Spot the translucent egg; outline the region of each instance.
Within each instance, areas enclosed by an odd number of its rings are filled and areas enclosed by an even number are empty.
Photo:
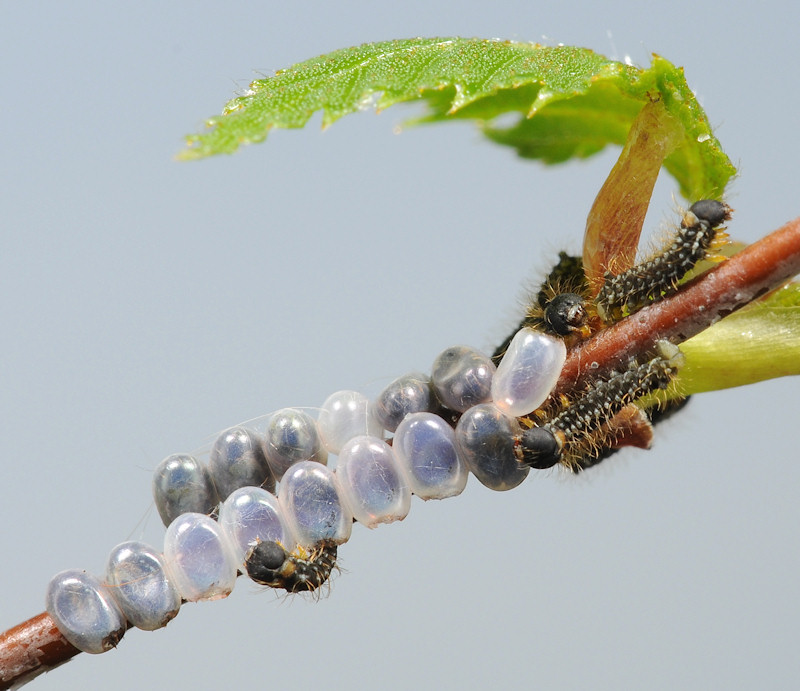
[[[260,541],[265,542],[276,541],[291,549],[295,542],[286,525],[276,496],[259,487],[245,487],[234,491],[220,507],[219,522],[229,539],[229,544],[235,553],[237,566],[241,568],[245,561],[245,557],[250,548]]]
[[[364,395],[354,391],[344,390],[330,395],[323,404],[319,414],[318,427],[325,446],[330,453],[338,454],[345,443],[354,437],[362,435],[380,436],[382,431],[381,425],[373,415],[369,401]]]
[[[460,494],[465,488],[468,476],[468,469],[459,457],[456,449],[453,429],[443,418],[428,412],[420,412],[408,415],[399,425],[393,438],[392,447],[396,459],[404,472],[412,492],[424,500],[433,499],[442,499]]]
[[[529,473],[529,467],[518,462],[515,452],[514,437],[520,434],[520,426],[515,418],[507,416],[492,404],[484,404],[473,407],[463,414],[456,427],[455,437],[460,456],[480,482],[491,489],[501,491],[512,489],[521,483]]]
[[[121,610],[114,600],[106,586],[96,577],[82,570],[68,570],[56,574],[49,582],[46,594],[46,609],[60,631],[69,642],[81,651],[95,654],[104,652],[115,647],[122,638],[126,630],[126,620]]]
[[[311,461],[301,461],[290,468],[283,477],[279,489],[279,500],[287,524],[299,544],[305,547],[314,548],[321,540],[329,540],[337,544],[345,543],[349,538],[352,528],[352,515],[350,509],[342,501],[332,471],[325,466]]]
[[[443,351],[434,362],[431,375],[431,380],[437,396],[444,406],[455,411],[463,412],[475,405],[490,401],[492,380],[496,367],[488,356],[474,349],[464,346],[454,346]]]
[[[373,528],[382,523],[388,523],[404,519],[409,512],[411,495],[405,478],[394,457],[391,447],[378,437],[360,436],[352,439],[345,444],[340,453],[335,472],[336,479],[344,499],[352,510],[355,519],[369,528]]]
[[[219,501],[207,468],[191,456],[183,454],[174,454],[164,459],[155,470],[152,483],[152,489],[155,505],[166,527],[178,516],[185,512],[210,513]]]
[[[405,417],[412,413],[431,410],[432,395],[430,378],[420,373],[410,373],[396,379],[381,392],[373,404],[373,409],[375,416],[384,429],[394,432]]]
[[[324,464],[327,460],[327,452],[323,445],[315,420],[304,411],[288,408],[276,412],[270,420],[265,436],[265,448],[267,460],[275,478],[279,480],[290,466],[302,460],[316,461]]]
[[[206,515],[195,513],[187,513],[180,516],[171,523],[166,532],[164,546],[164,558],[169,575],[183,598],[188,601],[212,600],[227,597],[234,588],[237,572],[237,565],[233,550],[228,547],[227,540],[221,527],[212,519]]]
[[[220,499],[224,501],[230,493],[241,487],[250,486],[260,486],[269,491],[274,491],[275,485],[264,451],[263,438],[255,431],[242,427],[233,427],[220,434],[211,451],[209,461],[210,473]]]
[[[136,540],[118,544],[110,554],[106,571],[106,578],[114,598],[128,621],[140,629],[153,630],[163,627],[177,615],[181,604],[181,596],[167,574],[162,556],[152,547]]]
[[[516,417],[526,415],[541,406],[555,386],[566,359],[566,348],[563,340],[529,328],[522,328],[512,339],[497,369],[492,382],[492,398],[496,406],[508,415]]]

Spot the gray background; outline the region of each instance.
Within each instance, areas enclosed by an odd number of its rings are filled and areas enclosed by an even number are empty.
[[[642,64],[656,51],[682,66],[741,175],[731,189],[732,236],[751,241],[797,215],[797,8],[793,4],[672,2],[407,2],[400,3],[140,2],[134,4],[4,2],[0,8],[2,253],[0,257],[2,492],[0,629],[39,613],[50,574],[73,566],[101,572],[110,547],[132,536],[159,544],[164,533],[150,500],[150,472],[169,453],[203,448],[221,428],[291,405],[318,405],[334,390],[352,387],[372,394],[401,372],[428,368],[439,350],[460,342],[490,349],[515,322],[522,285],[535,283],[560,249],[578,250],[586,212],[618,152],[548,170],[483,141],[469,124],[393,131],[410,110],[349,116],[321,134],[318,115],[305,131],[275,131],[267,143],[228,157],[186,165],[171,160],[182,140],[255,76],[340,47],[413,35],[465,35],[575,44]],[[279,598],[242,580],[228,600],[187,606],[169,627],[155,634],[131,630],[115,653],[81,657],[35,684],[34,689],[138,688],[434,688],[462,686],[569,688],[789,688],[798,675],[798,548],[797,380],[789,379],[697,397],[685,414],[659,431],[653,451],[624,453],[579,479],[540,472],[509,493],[492,493],[473,479],[458,499],[414,504],[406,521],[369,531],[358,525],[340,555],[344,572],[321,602]],[[649,227],[674,217],[673,185],[667,180],[656,191]]]

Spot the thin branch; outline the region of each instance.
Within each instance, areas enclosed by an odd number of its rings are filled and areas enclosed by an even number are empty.
[[[619,367],[633,356],[652,349],[658,339],[667,339],[679,343],[699,333],[722,318],[775,289],[800,272],[800,217],[779,229],[685,286],[673,296],[642,310],[597,334],[571,351],[556,389],[556,394],[582,386],[586,380]],[[20,686],[43,672],[51,670],[81,652],[64,639],[47,613],[42,613],[0,635],[0,691]]]
[[[48,613],[42,613],[0,635],[0,691],[21,686],[42,673],[49,671],[66,662],[80,652],[62,636]]]

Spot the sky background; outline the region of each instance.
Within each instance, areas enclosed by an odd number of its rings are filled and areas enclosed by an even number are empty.
[[[561,249],[579,251],[586,213],[619,151],[551,169],[519,159],[463,124],[396,131],[409,109],[351,115],[321,133],[319,115],[302,131],[275,131],[266,143],[232,156],[188,164],[173,161],[183,139],[256,76],[341,47],[396,37],[458,35],[572,44],[645,65],[654,51],[683,66],[726,151],[741,170],[727,198],[736,211],[729,232],[750,242],[800,214],[796,184],[798,91],[796,87],[798,6],[790,3],[665,2],[336,2],[151,2],[99,3],[0,3],[1,151],[0,162],[0,382],[3,589],[0,630],[41,612],[49,576],[68,567],[102,573],[109,550],[124,539],[140,538],[159,545],[164,531],[150,499],[150,472],[165,455],[206,448],[218,430],[287,406],[318,406],[336,389],[357,389],[373,395],[397,375],[427,370],[440,350],[458,343],[491,350],[515,324],[524,285],[535,285]],[[264,592],[242,579],[228,600],[186,606],[168,628],[152,633],[130,630],[116,652],[80,657],[30,686],[35,689],[294,687],[307,684],[329,689],[483,687],[570,689],[791,688],[798,677],[798,520],[797,379],[788,379],[696,397],[686,412],[659,429],[651,452],[626,451],[579,478],[539,472],[513,491],[495,494],[472,478],[460,498],[413,504],[407,520],[371,531],[356,525],[330,595],[318,602]],[[665,179],[656,188],[648,224],[652,230],[674,216],[674,186]]]

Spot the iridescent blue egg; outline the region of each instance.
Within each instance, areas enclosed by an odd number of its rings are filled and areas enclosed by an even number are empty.
[[[367,436],[358,436],[347,442],[340,452],[335,472],[336,478],[344,499],[350,507],[356,520],[369,528],[373,528],[382,523],[388,523],[401,520],[407,515],[410,507],[410,493],[406,480],[394,457],[391,447],[379,438]]]
[[[185,513],[174,520],[167,529],[164,541],[164,558],[169,574],[183,599],[190,601],[212,600],[227,597],[233,589],[237,574],[237,563],[232,549],[228,546],[227,537],[218,523],[206,515],[195,513]]]
[[[163,627],[177,615],[181,605],[181,597],[172,581],[168,577],[162,555],[149,545],[136,541],[128,541],[118,545],[110,552],[106,572],[106,578],[115,599],[128,621],[135,626],[144,630],[153,630]]]
[[[557,383],[566,358],[566,347],[562,339],[526,327],[518,331],[510,343],[495,373],[492,384],[492,397],[495,405],[508,415],[516,417],[529,414],[543,404]]]
[[[311,461],[302,461],[290,467],[281,481],[278,495],[285,519],[297,542],[302,546],[312,548],[324,539],[338,544],[344,543],[349,539],[352,528],[352,514],[349,508],[343,503],[332,471],[325,466]]]
[[[290,466],[302,460],[310,460],[325,463],[327,459],[327,452],[323,445],[315,420],[305,412],[297,409],[287,408],[276,412],[270,419],[265,436],[265,448],[267,460],[275,478],[279,480]]]
[[[456,427],[455,438],[459,454],[470,470],[481,483],[493,490],[502,491],[514,488],[524,480],[529,471],[529,467],[522,465],[516,458],[514,437],[519,435],[521,430],[516,419],[505,415],[492,404],[483,404],[471,408],[462,415]]]
[[[496,367],[488,356],[474,349],[464,346],[454,346],[443,351],[434,362],[431,374],[431,380],[437,396],[444,406],[454,411],[463,412],[474,406],[491,400],[491,386]]]
[[[207,468],[193,457],[185,454],[174,454],[164,459],[157,467],[153,475],[152,488],[155,505],[165,526],[169,525],[177,516],[188,512],[211,513],[216,506],[219,500]]]
[[[412,413],[431,410],[432,400],[432,394],[430,378],[420,373],[410,373],[396,379],[387,386],[378,396],[373,404],[374,415],[385,429],[394,432],[405,417]]]
[[[458,495],[465,489],[469,471],[457,453],[453,429],[443,418],[428,412],[418,412],[407,416],[399,425],[393,438],[392,447],[395,457],[407,478],[411,492],[423,499],[440,499]]]
[[[82,570],[68,570],[56,574],[49,582],[46,594],[46,609],[60,631],[69,642],[81,651],[94,654],[101,653],[116,647],[126,631],[126,620],[120,608],[111,595],[109,589],[96,577]]]
[[[245,487],[234,491],[220,507],[219,522],[229,539],[229,543],[234,551],[239,569],[243,566],[247,552],[258,542],[278,542],[292,550],[295,541],[286,525],[277,497],[261,488],[255,487]]]
[[[318,428],[325,446],[330,453],[337,454],[348,440],[356,436],[367,434],[374,436],[380,436],[382,431],[381,425],[375,417],[369,400],[362,394],[355,391],[343,390],[334,393],[326,399],[320,410],[318,424]]]
[[[259,486],[269,491],[275,491],[275,481],[271,473],[264,451],[263,438],[256,432],[244,427],[233,427],[220,434],[211,450],[209,461],[209,469],[211,477],[220,499],[224,501],[235,489],[247,486]]]

